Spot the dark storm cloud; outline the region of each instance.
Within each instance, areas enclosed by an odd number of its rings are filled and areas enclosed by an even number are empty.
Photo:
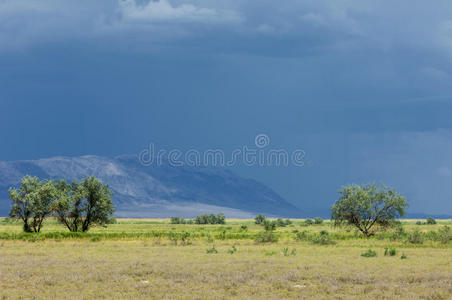
[[[245,144],[257,133],[267,132],[274,142],[290,148],[304,147],[314,163],[312,168],[283,170],[239,169],[244,174],[263,180],[295,203],[303,204],[315,198],[312,206],[320,211],[327,209],[336,196],[336,189],[349,181],[366,181],[376,177],[411,194],[412,210],[426,210],[425,195],[416,188],[423,179],[430,188],[437,190],[438,204],[452,196],[445,183],[452,168],[448,152],[442,150],[452,131],[452,54],[452,3],[448,1],[374,1],[356,0],[304,1],[198,0],[122,1],[0,0],[0,139],[6,146],[0,147],[0,160],[23,159],[63,155],[136,153],[150,141],[163,145],[182,147],[217,147],[228,149]],[[419,169],[412,170],[410,161],[419,162]],[[426,181],[421,169],[431,170]],[[427,157],[423,145],[429,145]],[[396,169],[400,176],[390,175]]]

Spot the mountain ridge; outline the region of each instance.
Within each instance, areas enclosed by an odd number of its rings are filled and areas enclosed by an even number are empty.
[[[26,175],[37,176],[42,179],[49,179],[62,178],[69,180],[79,180],[85,176],[96,176],[103,182],[109,185],[114,192],[113,200],[117,209],[117,217],[167,217],[171,216],[192,217],[201,213],[225,213],[227,217],[251,217],[258,213],[264,213],[270,216],[291,217],[301,217],[299,209],[288,202],[270,188],[255,180],[241,177],[227,169],[215,167],[174,167],[164,161],[162,165],[149,167],[142,165],[135,155],[122,155],[111,157],[107,157],[92,155],[84,155],[75,157],[63,156],[32,160],[0,161],[0,215],[7,215],[10,205],[10,201],[7,194],[9,187],[18,185],[22,177]]]

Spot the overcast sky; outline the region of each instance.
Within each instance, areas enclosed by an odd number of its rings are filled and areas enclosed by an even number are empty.
[[[151,142],[162,148],[199,149],[219,148],[228,151],[244,145],[253,145],[256,134],[264,133],[269,135],[273,148],[304,149],[309,164],[304,167],[233,167],[240,174],[263,181],[294,204],[315,212],[327,211],[337,197],[337,191],[343,184],[381,181],[405,194],[410,202],[409,212],[452,214],[452,2],[337,0],[324,1],[172,0],[149,1],[79,0],[0,0],[0,160],[34,159],[61,155],[70,156],[92,154],[109,156],[138,153]]]

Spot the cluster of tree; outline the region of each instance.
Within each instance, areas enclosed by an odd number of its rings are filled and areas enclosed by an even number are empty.
[[[225,217],[223,213],[220,213],[216,215],[212,214],[205,214],[198,216],[193,220],[194,219],[186,219],[178,217],[171,217],[170,219],[170,223],[173,224],[225,224]]]
[[[173,224],[192,224],[195,222],[191,219],[186,219],[179,217],[171,217],[170,219],[170,223]]]
[[[306,219],[305,222],[306,225],[311,225],[316,224],[318,225],[323,223],[323,219],[318,217],[313,220],[311,219]]]
[[[12,208],[9,214],[11,218],[23,221],[23,230],[26,232],[40,232],[46,217],[51,216],[56,216],[58,221],[63,224],[72,232],[86,232],[94,225],[105,225],[113,221],[114,206],[111,200],[112,192],[107,185],[102,184],[96,177],[87,177],[80,182],[75,182],[69,183],[64,180],[53,181],[49,180],[40,181],[37,177],[26,176],[21,181],[21,185],[19,189],[11,188],[9,194],[12,201]]]
[[[276,220],[272,221],[268,220],[266,216],[261,214],[260,214],[255,217],[255,224],[262,225],[266,228],[270,226],[273,226],[274,228],[279,227],[285,227],[293,223],[292,222],[292,221],[288,219],[284,220],[280,218],[279,218]]]
[[[416,225],[425,225],[423,224],[429,225],[433,225],[437,224],[436,220],[434,218],[430,217],[429,216],[426,220],[426,221],[424,224],[422,221],[418,221],[417,220]]]
[[[204,214],[196,217],[194,221],[195,223],[196,224],[225,224],[225,217],[223,213],[220,213],[216,215],[212,214]]]
[[[366,184],[362,185],[350,185],[345,187],[339,191],[341,195],[332,208],[332,218],[335,226],[354,226],[366,236],[374,235],[376,230],[385,228],[391,226],[400,225],[399,218],[405,215],[405,209],[407,205],[406,199],[401,195],[397,193],[394,189],[390,189],[383,185],[371,184]],[[292,223],[289,219],[285,220],[279,219],[271,221],[266,218],[266,216],[260,214],[255,217],[255,224],[262,225],[265,230],[259,238],[259,241],[272,241],[276,239],[273,232],[277,227],[283,227]],[[202,215],[197,217],[193,222],[197,224],[224,224],[224,214],[216,215]],[[314,224],[322,224],[324,219],[316,218],[313,220],[309,219],[305,220],[305,224],[309,225]],[[172,218],[172,223],[182,223],[186,220],[179,218]],[[428,225],[437,223],[432,217],[427,220]]]
[[[293,222],[288,219],[284,220],[280,218],[276,219],[278,220],[272,221],[279,227],[284,227],[291,224]],[[264,225],[265,222],[269,220],[267,218],[265,215],[261,214],[260,214],[256,216],[254,220],[255,220],[255,224],[260,225]]]

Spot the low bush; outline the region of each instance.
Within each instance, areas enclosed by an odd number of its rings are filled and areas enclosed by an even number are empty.
[[[276,221],[276,225],[279,227],[285,227],[293,223],[288,219],[284,220],[280,218],[279,217]]]
[[[186,232],[184,231],[182,232],[171,232],[168,234],[168,238],[176,245],[178,245],[179,240],[181,243],[181,245],[190,245],[191,243],[192,237],[190,232]]]
[[[187,224],[187,222],[184,218],[176,217],[171,217],[170,219],[170,223],[173,224]]]
[[[452,239],[452,233],[450,227],[446,226],[444,226],[438,230],[437,238],[441,243],[445,244],[449,243]]]
[[[318,217],[314,219],[314,224],[322,224],[324,220],[321,218]]]
[[[237,249],[235,245],[233,245],[231,249],[228,250],[228,254],[232,254],[231,255],[237,252]]]
[[[384,253],[385,256],[394,256],[398,253],[397,252],[396,248],[392,248],[392,247],[390,248],[386,247]]]
[[[218,251],[215,247],[214,245],[212,248],[208,248],[206,251],[207,254],[217,254],[218,252]]]
[[[303,222],[307,225],[311,225],[315,222],[311,219],[307,219]]]
[[[295,248],[291,249],[293,250],[289,252],[289,247],[285,247],[284,249],[283,247],[282,254],[285,256],[295,256],[296,254],[296,250]]]
[[[407,234],[403,227],[401,226],[397,226],[392,233],[390,239],[394,241],[399,240],[400,240],[404,239],[407,235]]]
[[[328,232],[329,231],[323,230],[320,233],[316,234],[311,238],[311,242],[314,244],[325,245],[331,245],[336,244],[336,241],[334,241]]]
[[[430,217],[428,219],[427,217],[426,224],[429,225],[433,225],[437,224],[436,220],[434,218]]]
[[[424,241],[424,237],[422,233],[419,229],[416,229],[409,233],[408,238],[408,242],[414,244],[422,244]]]
[[[90,239],[92,243],[93,242],[97,242],[101,240],[102,239],[98,236],[95,236]]]
[[[373,249],[368,249],[367,251],[362,253],[361,256],[364,257],[376,257],[377,255],[376,251],[371,250]]]
[[[272,221],[266,220],[261,224],[263,225],[265,230],[268,231],[272,231],[276,229],[277,227],[277,223],[276,221]]]
[[[278,242],[278,238],[274,233],[273,231],[265,231],[261,232],[256,236],[255,241],[257,243],[274,243]]]
[[[308,240],[309,236],[308,235],[308,231],[304,230],[306,231],[298,232],[297,232],[295,236],[295,240],[300,241],[304,241]]]

